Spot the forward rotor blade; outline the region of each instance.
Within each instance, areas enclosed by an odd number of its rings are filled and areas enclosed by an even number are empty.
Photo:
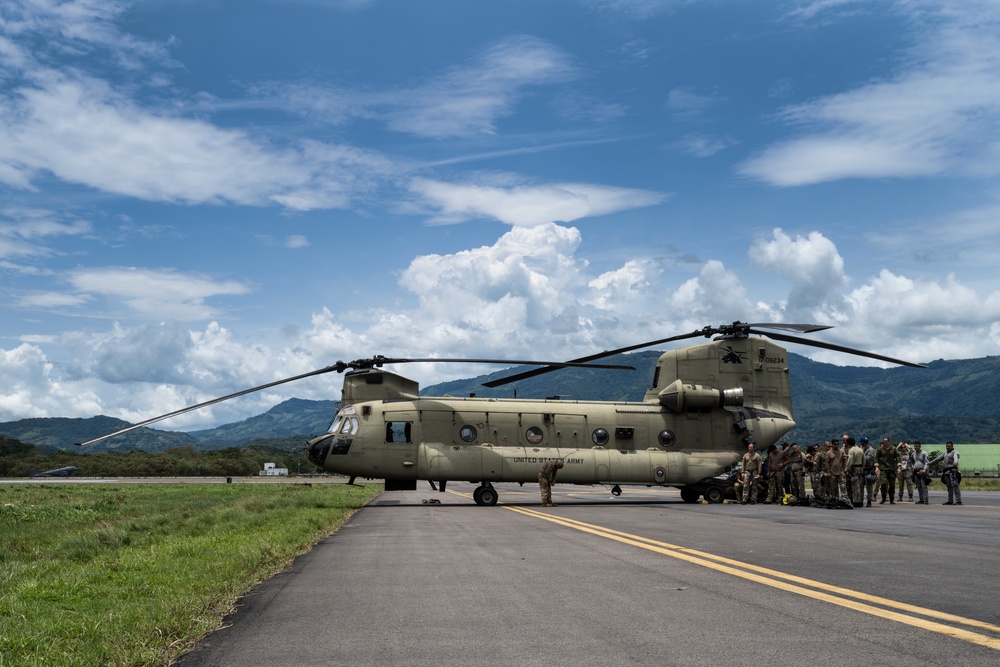
[[[424,358],[420,359],[390,358],[379,356],[369,360],[358,360],[346,363],[342,362],[324,368],[254,387],[187,407],[146,420],[98,437],[74,444],[84,446],[195,410],[268,388],[306,378],[331,372],[342,372],[350,368],[369,368],[394,363],[436,362],[501,364],[516,365],[542,365],[554,367],[581,367],[618,370],[636,370],[632,365],[589,364],[574,362],[558,362],[522,360],[476,359],[450,358]]]
[[[615,349],[572,360],[566,364],[580,364],[607,357],[664,343],[707,335],[703,329],[693,332]],[[548,363],[545,367],[531,370],[502,378],[484,382],[483,386],[493,388],[550,372],[556,370],[562,366]]]
[[[557,362],[551,361],[521,360],[482,359],[470,358],[466,359],[460,358],[420,358],[418,359],[386,359],[384,363],[418,363],[422,362],[435,363],[441,363],[445,362],[454,363],[500,364],[513,365],[536,365],[553,368],[576,367],[617,370],[636,370],[634,366],[609,364],[593,364],[576,361]]]
[[[829,343],[780,334],[770,333],[764,333],[767,337],[786,342],[791,342],[845,353],[889,362],[905,366],[917,368],[926,368],[927,366],[922,364],[911,362],[856,349]]]
[[[750,323],[745,325],[748,329],[757,328],[773,329],[798,332],[799,333],[811,333],[834,328],[830,325],[804,324],[776,323]],[[770,335],[765,333],[764,335]]]
[[[193,405],[165,414],[152,418],[95,438],[74,444],[78,446],[86,446],[105,439],[118,435],[176,416],[201,408],[282,384],[335,371],[342,372],[348,367],[342,361],[337,364],[303,374],[287,378],[262,385]]]

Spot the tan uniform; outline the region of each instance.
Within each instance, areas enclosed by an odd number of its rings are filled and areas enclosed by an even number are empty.
[[[826,454],[829,476],[829,485],[830,499],[838,499],[847,497],[844,476],[844,468],[845,458],[843,452],[838,448],[831,448]]]
[[[756,488],[756,479],[760,472],[762,461],[759,453],[755,451],[751,454],[749,451],[743,455],[742,466],[743,484],[742,495],[742,502],[745,503],[755,504],[757,499]]]

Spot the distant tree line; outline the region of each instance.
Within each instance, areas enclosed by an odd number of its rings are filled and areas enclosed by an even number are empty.
[[[293,451],[264,443],[200,452],[193,447],[183,446],[156,453],[133,451],[128,453],[102,452],[89,453],[65,451],[42,453],[33,445],[0,435],[0,477],[27,477],[32,469],[43,471],[68,466],[77,466],[77,475],[99,477],[192,476],[254,476],[261,471],[265,462],[274,462],[278,468],[289,468],[289,474],[319,472],[317,468],[305,458],[303,450]]]

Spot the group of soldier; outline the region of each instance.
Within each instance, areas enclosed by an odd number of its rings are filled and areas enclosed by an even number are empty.
[[[948,489],[948,500],[944,505],[961,505],[959,455],[951,441],[946,443],[946,452],[931,460],[919,441],[913,441],[912,448],[905,441],[894,445],[886,436],[878,447],[872,447],[867,437],[861,437],[858,441],[846,435],[824,442],[822,451],[818,443],[811,445],[803,453],[797,443],[772,444],[762,455],[749,443],[736,483],[737,499],[743,504],[754,504],[766,484],[766,504],[787,503],[791,498],[797,504],[808,502],[813,505],[831,507],[872,507],[873,499],[880,495],[880,504],[902,502],[905,488],[909,502],[928,505],[928,485],[931,465],[939,461],[945,462],[942,478]],[[812,499],[807,496],[805,482],[807,476],[813,493]],[[918,494],[914,502],[914,486]]]

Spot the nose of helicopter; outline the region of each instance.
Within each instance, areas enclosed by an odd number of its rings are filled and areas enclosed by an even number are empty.
[[[312,439],[308,442],[306,454],[309,461],[319,466],[323,466],[335,436],[332,433]]]

